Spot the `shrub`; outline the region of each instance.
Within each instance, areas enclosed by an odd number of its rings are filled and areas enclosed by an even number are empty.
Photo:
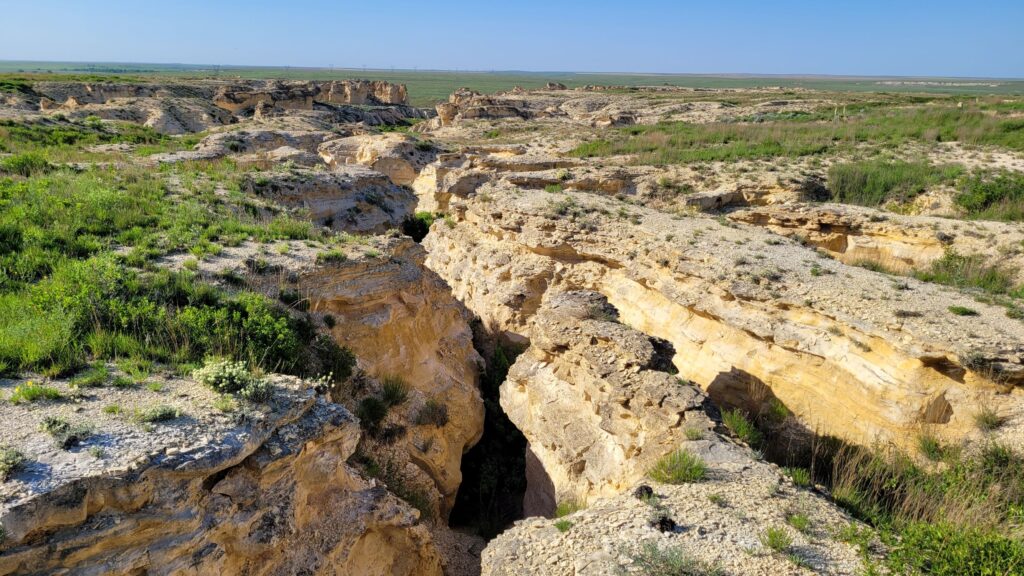
[[[639,567],[639,573],[648,576],[724,576],[724,571],[719,567],[707,564],[692,558],[681,548],[674,546],[659,547],[656,542],[646,541],[637,552],[629,554],[633,566]]]
[[[1012,275],[1008,272],[997,267],[988,265],[984,257],[979,255],[963,256],[950,249],[941,259],[934,261],[928,269],[916,272],[914,276],[920,280],[963,288],[976,288],[992,294],[1005,294],[1014,289]]]
[[[0,173],[7,173],[27,177],[48,171],[53,168],[47,160],[45,156],[38,152],[25,152],[0,159]]]
[[[424,405],[417,414],[415,422],[418,425],[433,425],[440,428],[446,425],[449,420],[448,408],[444,403],[434,399],[430,399]]]
[[[39,401],[55,401],[63,399],[64,395],[56,388],[38,384],[33,381],[30,381],[16,386],[9,399],[11,403],[16,404],[33,403]]]
[[[789,549],[792,544],[792,538],[784,528],[780,527],[770,527],[760,534],[759,539],[763,546],[775,552],[783,552]]]
[[[408,395],[409,385],[400,377],[391,375],[384,377],[383,382],[381,400],[389,407],[397,406],[402,403],[407,399]]]
[[[746,414],[738,409],[723,411],[723,422],[732,434],[752,447],[757,447],[761,444],[762,437],[761,433],[748,418]]]
[[[193,372],[193,377],[221,394],[235,394],[248,401],[261,403],[270,400],[273,388],[266,380],[253,376],[243,362],[233,362],[221,359],[211,359],[201,368]]]
[[[560,184],[550,184],[545,186],[544,190],[549,193],[561,193],[563,190],[563,186]]]
[[[701,458],[684,449],[679,449],[661,458],[647,474],[655,481],[668,484],[680,484],[700,481],[706,476],[707,466]]]
[[[10,447],[0,446],[0,482],[4,482],[8,480],[10,476],[24,466],[25,458],[23,454],[19,451]]]
[[[954,201],[966,210],[969,216],[973,218],[989,220],[1012,221],[1024,220],[1024,175],[1009,171],[982,172],[964,180]]]
[[[54,416],[47,416],[43,420],[40,426],[41,430],[51,435],[59,447],[66,449],[79,444],[91,435],[92,427],[85,423],[72,424],[62,418]]]

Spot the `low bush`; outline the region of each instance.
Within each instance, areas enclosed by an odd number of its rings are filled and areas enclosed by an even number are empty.
[[[361,400],[357,407],[356,414],[365,429],[372,431],[379,429],[380,425],[387,416],[388,412],[388,405],[381,400],[375,397],[368,397]]]
[[[998,576],[1023,573],[1024,569],[1024,544],[1019,540],[971,528],[963,525],[937,524],[915,522],[901,530],[899,539],[892,539],[887,564],[895,574],[926,574],[934,576]]]
[[[960,187],[960,191],[954,201],[967,211],[969,217],[984,220],[1017,221],[1024,220],[1024,174],[1007,171],[993,172],[989,171],[976,174],[964,180]]]
[[[152,423],[173,420],[181,416],[181,411],[173,407],[165,405],[158,405],[136,411],[133,416],[134,420],[141,423]]]
[[[53,437],[56,444],[63,449],[67,449],[80,444],[92,434],[92,430],[91,426],[85,423],[81,423],[73,424],[62,418],[54,416],[47,416],[43,420],[40,426],[41,430],[49,434]]]
[[[8,480],[10,476],[24,466],[25,458],[21,452],[12,448],[4,446],[0,446],[0,482],[4,482]]]
[[[586,502],[578,497],[568,497],[558,501],[555,512],[555,518],[562,518],[569,515],[586,508]]]
[[[3,173],[27,177],[47,172],[53,168],[44,155],[38,152],[25,152],[0,159],[0,173]]]
[[[655,481],[668,484],[681,484],[701,481],[706,476],[707,467],[703,460],[698,456],[685,449],[679,449],[661,458],[647,474]]]

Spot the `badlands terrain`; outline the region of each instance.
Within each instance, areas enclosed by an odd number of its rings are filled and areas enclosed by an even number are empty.
[[[431,108],[413,107],[406,87],[381,81],[127,79],[105,82],[56,76],[0,79],[0,574],[692,575],[1024,574],[1024,100],[1015,97],[809,90],[798,88],[698,89],[663,86],[563,86],[485,94],[463,89]]]

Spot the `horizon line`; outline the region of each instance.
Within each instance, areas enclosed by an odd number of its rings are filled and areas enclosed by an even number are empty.
[[[196,71],[211,70],[252,69],[315,70],[367,72],[424,72],[486,74],[499,74],[503,73],[520,74],[611,75],[679,77],[677,76],[704,77],[775,78],[786,79],[817,78],[858,80],[891,79],[946,80],[982,80],[1019,82],[1024,81],[1024,77],[1006,77],[921,75],[814,73],[702,72],[657,72],[560,70],[492,69],[488,70],[472,69],[373,67],[286,65],[218,64],[202,64],[178,62],[85,61],[65,60],[22,60],[0,59],[0,63],[15,64],[117,65],[191,68]]]

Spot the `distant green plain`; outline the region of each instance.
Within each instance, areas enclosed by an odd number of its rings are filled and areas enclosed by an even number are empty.
[[[699,88],[746,88],[769,87],[798,88],[846,92],[902,92],[977,95],[1004,94],[1024,95],[1024,80],[996,79],[810,76],[788,75],[772,76],[547,72],[502,71],[490,72],[468,71],[431,71],[327,68],[208,66],[149,64],[72,63],[50,62],[0,61],[0,74],[34,79],[86,79],[94,81],[112,75],[121,81],[130,80],[142,81],[158,77],[182,78],[328,80],[359,78],[403,83],[407,85],[412,105],[429,106],[444,99],[457,88],[464,87],[486,93],[507,90],[517,86],[529,89],[542,87],[548,82],[560,82],[571,88],[588,85],[622,86],[665,85]]]

